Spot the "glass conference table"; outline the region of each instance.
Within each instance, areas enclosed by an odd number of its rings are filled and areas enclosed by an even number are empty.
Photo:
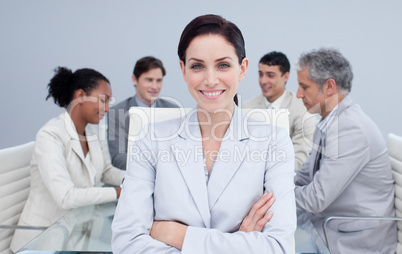
[[[88,206],[75,209],[67,214],[18,251],[19,254],[34,253],[46,254],[55,253],[59,254],[64,253],[111,253],[111,226],[117,202],[104,203],[106,204]],[[298,211],[298,226],[295,235],[295,245],[296,253],[329,253],[324,243],[308,218],[302,211]]]

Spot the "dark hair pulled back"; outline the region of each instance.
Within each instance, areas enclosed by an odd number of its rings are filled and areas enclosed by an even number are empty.
[[[51,97],[53,97],[55,103],[61,107],[67,108],[71,101],[76,90],[81,89],[88,94],[90,93],[92,89],[99,87],[99,80],[103,80],[110,83],[106,77],[100,73],[92,69],[87,68],[79,69],[73,72],[69,69],[65,67],[58,67],[54,70],[55,74],[48,84],[48,94],[46,100]]]

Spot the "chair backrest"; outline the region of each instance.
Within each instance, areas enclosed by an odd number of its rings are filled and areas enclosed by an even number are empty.
[[[18,146],[0,149],[0,225],[17,225],[19,219],[29,193],[30,183],[30,163],[34,147],[34,141]],[[12,253],[9,247],[14,231],[14,229],[0,229],[0,253]]]
[[[402,137],[394,134],[390,133],[387,138],[387,145],[390,158],[391,165],[393,173],[393,177],[395,181],[395,199],[396,217],[402,217]],[[402,222],[398,222],[398,238],[397,253],[402,253]]]
[[[141,132],[143,126],[150,122],[159,122],[177,118],[184,116],[195,109],[192,108],[167,108],[131,107],[129,111],[130,123],[129,122],[128,145],[128,154],[127,159],[131,158],[130,157],[130,148],[135,140]],[[244,114],[248,117],[258,120],[262,121],[267,122],[273,125],[285,128],[289,133],[289,111],[286,109],[238,109]],[[127,163],[128,166],[128,160]]]

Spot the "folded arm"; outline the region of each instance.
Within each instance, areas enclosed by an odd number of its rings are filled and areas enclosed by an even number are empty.
[[[117,207],[112,227],[113,234],[112,239],[112,248],[115,253],[180,253],[180,247],[182,253],[214,253],[218,251],[222,253],[268,252],[275,253],[290,253],[293,245],[293,237],[296,226],[296,214],[293,179],[294,173],[294,155],[292,143],[285,132],[280,132],[278,138],[279,142],[270,145],[280,151],[285,151],[286,156],[278,160],[266,162],[266,171],[263,179],[265,192],[272,192],[275,197],[275,202],[271,207],[273,214],[267,213],[263,220],[269,220],[268,224],[258,218],[263,213],[258,213],[254,217],[255,211],[250,211],[249,215],[253,214],[250,221],[244,219],[241,229],[249,232],[240,231],[234,232],[226,232],[216,229],[184,225],[177,223],[154,223],[154,195],[156,170],[155,166],[158,162],[155,157],[159,149],[151,147],[151,142],[145,139],[135,143],[134,151],[145,156],[133,156],[128,168],[123,186],[122,194]],[[177,234],[177,238],[170,239],[172,231]],[[263,229],[259,230],[262,224],[264,224]]]
[[[272,218],[273,212],[268,210],[273,204],[275,200],[272,193],[265,193],[251,208],[248,214],[243,220],[241,225],[239,231],[248,232],[256,231],[260,233],[268,221]],[[153,238],[181,250],[184,240],[187,228],[187,226],[177,222],[171,221],[154,221],[150,234]]]

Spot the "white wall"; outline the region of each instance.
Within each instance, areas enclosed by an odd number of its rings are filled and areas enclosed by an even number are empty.
[[[188,107],[195,106],[180,73],[177,46],[181,32],[187,23],[196,16],[209,13],[219,14],[237,24],[242,31],[246,41],[246,51],[251,63],[248,73],[239,90],[242,98],[248,99],[260,93],[257,75],[259,58],[270,50],[284,51],[293,65],[302,52],[324,46],[335,46],[352,62],[355,77],[351,96],[378,125],[385,136],[389,131],[402,135],[402,119],[398,110],[402,109],[401,86],[402,32],[402,1],[371,1],[363,0],[349,1],[345,0],[331,1],[304,0],[300,1],[238,1],[234,0],[220,1],[158,1],[152,0],[144,1],[126,0],[122,1],[90,0],[51,1],[47,0],[24,1],[2,0],[0,4],[0,92],[0,148],[11,146],[34,140],[36,132],[46,121],[63,111],[50,100],[46,101],[48,83],[53,74],[53,69],[58,66],[66,66],[73,69],[88,67],[96,69],[110,79],[115,100],[120,101],[135,93],[130,80],[135,61],[146,55],[152,55],[163,60],[167,71],[161,95],[175,97]],[[288,90],[297,91],[296,73],[292,67]]]

